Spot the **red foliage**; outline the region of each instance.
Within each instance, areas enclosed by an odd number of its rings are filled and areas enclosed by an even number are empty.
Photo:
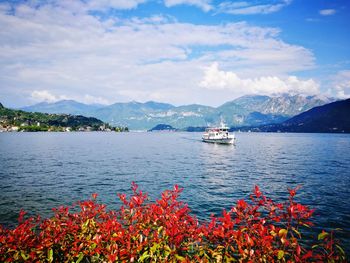
[[[147,195],[138,190],[137,184],[132,184],[133,195],[129,199],[123,194],[118,195],[123,204],[118,211],[107,211],[105,205],[96,202],[97,194],[92,194],[92,200],[82,201],[71,207],[60,207],[54,210],[54,217],[42,221],[39,217],[24,219],[25,212],[21,211],[18,226],[12,230],[0,227],[0,262],[7,262],[148,262],[229,262],[233,261],[246,262],[346,262],[345,254],[332,233],[321,232],[318,236],[318,243],[312,246],[303,239],[302,232],[304,228],[313,226],[310,221],[313,211],[307,207],[294,201],[297,189],[289,189],[289,200],[284,203],[276,203],[264,195],[256,185],[249,202],[240,199],[230,211],[224,210],[221,217],[212,216],[210,221],[200,224],[196,218],[190,215],[190,209],[177,199],[182,190],[175,186],[173,190],[164,191],[160,199],[150,203]]]

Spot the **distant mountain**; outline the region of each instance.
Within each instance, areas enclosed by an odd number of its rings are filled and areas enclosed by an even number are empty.
[[[168,110],[172,108],[174,108],[174,106],[170,104],[165,103],[161,103],[152,101],[147,101],[149,102],[145,102],[144,105],[145,107],[150,108],[156,110]]]
[[[94,111],[102,107],[104,107],[103,105],[93,104],[90,105],[77,102],[73,100],[60,100],[62,101],[54,102],[55,103],[42,102],[34,105],[21,108],[21,110],[31,112],[53,113],[62,114],[69,114],[90,116]]]
[[[251,95],[243,96],[232,101],[226,103],[216,109],[217,117],[222,120],[231,127],[244,126],[256,126],[264,124],[277,123],[283,122],[293,116],[312,108],[313,107],[323,105],[335,100],[334,99],[325,97],[323,98],[319,96],[309,96],[295,95],[281,94],[283,95],[270,97],[269,96]]]
[[[256,125],[256,126],[268,123],[280,123],[288,119],[288,117],[283,115],[273,114],[265,114],[258,112],[250,112],[245,118],[245,124],[249,123],[251,125]]]
[[[164,124],[159,124],[157,125],[148,131],[176,131],[176,129],[170,125]]]
[[[174,127],[182,129],[191,126],[207,126],[212,124],[216,122],[216,118],[215,113],[216,109],[212,107],[196,104],[192,104],[190,105],[180,106],[172,109],[166,113],[171,116],[164,117],[165,121],[160,123],[166,123],[171,125]],[[162,114],[160,113],[159,117]]]
[[[268,101],[272,99],[273,98],[268,96],[254,95],[246,95],[241,97],[240,97],[232,101],[227,102],[220,107],[227,107],[231,105],[239,106],[240,107],[247,110],[249,112],[262,112],[267,107],[265,106]]]
[[[291,118],[284,122],[280,124],[268,125],[257,128],[261,131],[276,132],[276,131],[287,132],[343,132],[350,133],[350,99],[339,101],[334,102],[321,106],[313,108],[305,112]]]
[[[154,127],[158,124],[166,124],[178,129],[185,129],[188,127],[203,127],[217,125],[221,122],[225,122],[229,126],[233,127],[242,126],[257,126],[265,124],[280,123],[299,113],[317,106],[328,103],[334,99],[312,96],[288,95],[284,95],[271,97],[267,96],[244,96],[224,104],[216,108],[197,104],[187,105],[177,107],[170,104],[162,103],[151,101],[143,103],[138,102],[116,103],[108,106],[94,105],[88,105],[72,101],[61,101],[54,103],[41,103],[28,107],[23,108],[22,110],[53,113],[61,113],[80,114],[95,117],[116,126],[126,126],[134,130],[148,130]]]
[[[133,101],[128,103],[117,103],[98,109],[94,112],[94,116],[112,124],[117,125],[130,127],[131,129],[142,130],[149,129],[160,123],[164,123],[162,120],[169,115],[171,116],[171,109],[175,108],[175,106],[168,104],[163,103],[151,102],[142,103]]]
[[[231,102],[242,107],[251,112],[253,111],[258,112],[265,114],[269,114],[289,116],[294,116],[301,113],[314,107],[319,106],[335,101],[335,99],[317,95],[311,96],[293,95],[285,94],[281,94],[283,95],[268,97],[270,96],[249,95],[241,97],[236,99]]]
[[[126,123],[131,127],[135,129],[149,129],[153,127],[158,124],[163,123],[171,125],[177,128],[182,128],[193,125],[196,126],[206,126],[210,119],[210,114],[216,110],[211,107],[200,105],[186,105],[188,106],[173,107],[166,110],[151,108],[153,109],[148,109],[144,107],[140,110],[136,110],[134,107],[132,112],[127,112],[127,113],[120,111],[115,111],[111,113],[113,114],[109,119],[114,123]],[[130,109],[131,105],[126,105],[129,107],[126,109]],[[102,120],[104,116],[96,115],[101,117]]]

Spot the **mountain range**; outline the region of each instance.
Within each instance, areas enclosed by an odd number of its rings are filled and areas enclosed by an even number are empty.
[[[307,111],[293,117],[279,124],[275,124],[265,125],[259,127],[253,128],[248,128],[251,130],[267,132],[314,132],[327,133],[331,132],[336,133],[350,133],[350,99],[343,100],[334,102],[321,106],[313,108]]]
[[[108,106],[102,105],[89,105],[70,100],[64,100],[53,103],[44,102],[30,106],[21,109],[25,111],[51,113],[78,114],[97,118],[116,126],[126,126],[134,130],[148,130],[160,123],[170,125],[175,128],[179,129],[183,129],[187,127],[201,127],[217,125],[221,122],[225,122],[229,126],[233,127],[242,126],[257,126],[267,124],[280,123],[296,115],[315,107],[320,106],[335,101],[335,99],[326,97],[316,96],[307,96],[283,94],[278,96],[247,95],[225,103],[218,107],[213,107],[196,104],[180,106],[175,106],[170,104],[151,101],[143,103],[133,101],[126,103],[116,103]]]

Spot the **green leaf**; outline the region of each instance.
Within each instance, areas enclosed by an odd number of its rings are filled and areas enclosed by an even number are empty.
[[[278,235],[281,236],[279,237],[286,236],[288,232],[288,230],[284,229],[280,229],[278,233]]]
[[[149,256],[148,251],[145,251],[142,255],[138,260],[138,262],[142,262],[146,259],[150,257],[150,254]]]
[[[341,248],[343,247],[340,247],[340,246],[336,244],[336,246],[342,254],[343,255],[345,255],[345,251]]]
[[[89,222],[89,219],[88,219],[83,223],[83,227],[84,229],[88,226]]]
[[[167,250],[165,250],[164,253],[164,255],[166,258],[170,255],[171,251]]]
[[[284,251],[283,250],[279,250],[278,253],[278,259],[281,260],[284,256]]]
[[[181,261],[185,261],[185,258],[177,254],[175,254],[176,259]]]
[[[27,261],[29,259],[29,255],[27,255],[22,251],[21,250],[21,255],[24,260]]]
[[[152,247],[150,249],[151,253],[154,253],[157,249],[158,248],[158,244],[156,243],[154,243]]]
[[[84,256],[84,254],[83,253],[79,253],[79,256],[76,262],[77,263],[81,262],[83,260]]]
[[[330,234],[326,232],[323,232],[318,235],[318,240],[322,240]]]
[[[53,262],[53,251],[51,248],[49,251],[48,249],[47,256],[49,262]]]
[[[297,234],[300,239],[301,237],[301,235],[299,231],[293,227],[292,230]]]
[[[276,232],[272,230],[271,232],[270,230],[270,234],[275,237],[277,234]]]

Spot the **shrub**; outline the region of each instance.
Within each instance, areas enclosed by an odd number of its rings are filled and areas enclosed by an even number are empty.
[[[96,202],[97,194],[93,194],[91,200],[79,202],[71,207],[60,207],[54,210],[54,217],[43,220],[39,217],[31,217],[24,220],[25,213],[21,210],[18,226],[12,230],[0,227],[0,262],[7,262],[171,262],[315,262],[346,262],[345,254],[332,233],[323,232],[318,235],[317,243],[313,245],[303,237],[305,229],[312,227],[310,219],[314,211],[294,200],[297,188],[289,190],[288,200],[283,203],[276,203],[262,194],[257,186],[249,201],[239,200],[235,206],[229,211],[224,210],[221,217],[212,216],[208,222],[201,223],[191,214],[187,205],[177,199],[182,190],[175,186],[173,190],[165,190],[156,202],[150,202],[147,195],[138,189],[137,185],[132,183],[133,195],[129,198],[124,194],[119,195],[122,205],[118,211],[108,211],[105,205]]]

